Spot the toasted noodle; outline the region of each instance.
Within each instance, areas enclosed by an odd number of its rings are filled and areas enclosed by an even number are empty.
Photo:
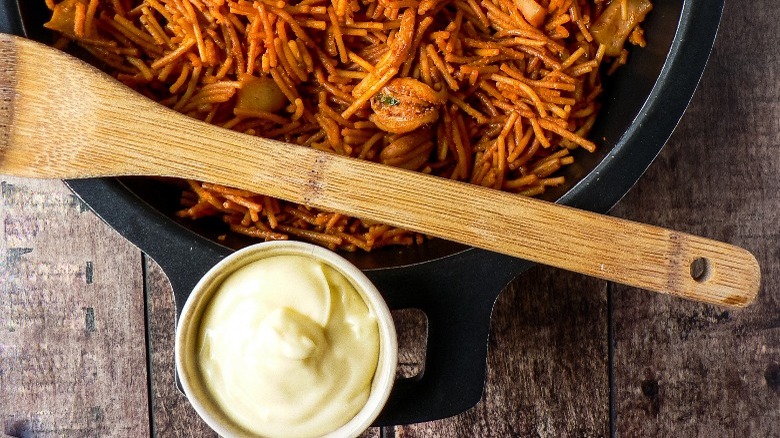
[[[306,0],[293,4],[272,0],[39,0],[52,10],[52,20],[45,26],[95,56],[96,63],[139,92],[187,115],[225,128],[531,196],[544,193],[546,188],[566,183],[557,171],[575,161],[569,150],[581,148],[593,153],[597,144],[586,138],[598,112],[602,73],[626,63],[625,41],[644,46],[640,22],[652,6],[648,0]],[[423,242],[423,236],[388,226],[330,213],[215,184],[188,181],[183,183],[182,208],[177,215],[186,218],[218,217],[233,232],[264,240],[296,238],[343,250],[368,250],[387,245],[408,245]],[[422,114],[428,117],[419,123],[405,122]]]

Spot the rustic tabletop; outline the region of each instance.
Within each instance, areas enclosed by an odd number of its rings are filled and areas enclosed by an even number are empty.
[[[368,431],[367,436],[777,436],[780,432],[780,67],[780,11],[772,0],[749,2],[728,1],[714,50],[697,93],[670,142],[640,182],[613,211],[614,215],[714,238],[752,250],[762,265],[763,283],[759,299],[747,309],[735,311],[680,300],[540,266],[524,274],[503,291],[494,310],[485,394],[478,406],[458,416],[434,422]],[[169,283],[157,264],[100,221],[60,182],[0,177],[0,216],[4,228],[0,244],[0,432],[12,437],[157,436],[214,436],[175,387],[173,371],[174,304]],[[401,334],[403,370],[413,374],[423,356],[421,316],[409,311],[396,314]]]

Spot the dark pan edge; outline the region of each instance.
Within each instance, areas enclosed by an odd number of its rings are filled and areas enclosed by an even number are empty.
[[[702,76],[714,44],[720,22],[725,0],[701,1],[685,0],[675,38],[659,77],[648,98],[631,125],[608,155],[584,178],[558,200],[558,202],[578,208],[604,213],[612,209],[630,190],[657,156],[674,131],[690,102]]]

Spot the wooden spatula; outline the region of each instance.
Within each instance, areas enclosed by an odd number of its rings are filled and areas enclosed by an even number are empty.
[[[0,34],[0,174],[30,177],[67,179],[125,175],[157,175],[201,180],[245,189],[311,206],[349,214],[635,287],[719,305],[742,307],[754,300],[760,286],[760,268],[754,256],[743,249],[709,239],[583,211],[538,200],[340,156],[308,148],[241,134],[188,118],[139,95],[93,67],[57,50],[17,37]]]

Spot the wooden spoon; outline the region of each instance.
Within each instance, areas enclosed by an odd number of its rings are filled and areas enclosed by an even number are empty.
[[[194,179],[237,187],[307,205],[369,219],[627,285],[719,305],[742,307],[753,301],[760,287],[760,268],[754,256],[743,249],[704,238],[588,212],[525,197],[327,153],[308,148],[237,133],[189,118],[143,97],[93,67],[55,49],[17,37],[0,34],[0,174],[30,177],[67,179],[127,175],[154,175]]]

